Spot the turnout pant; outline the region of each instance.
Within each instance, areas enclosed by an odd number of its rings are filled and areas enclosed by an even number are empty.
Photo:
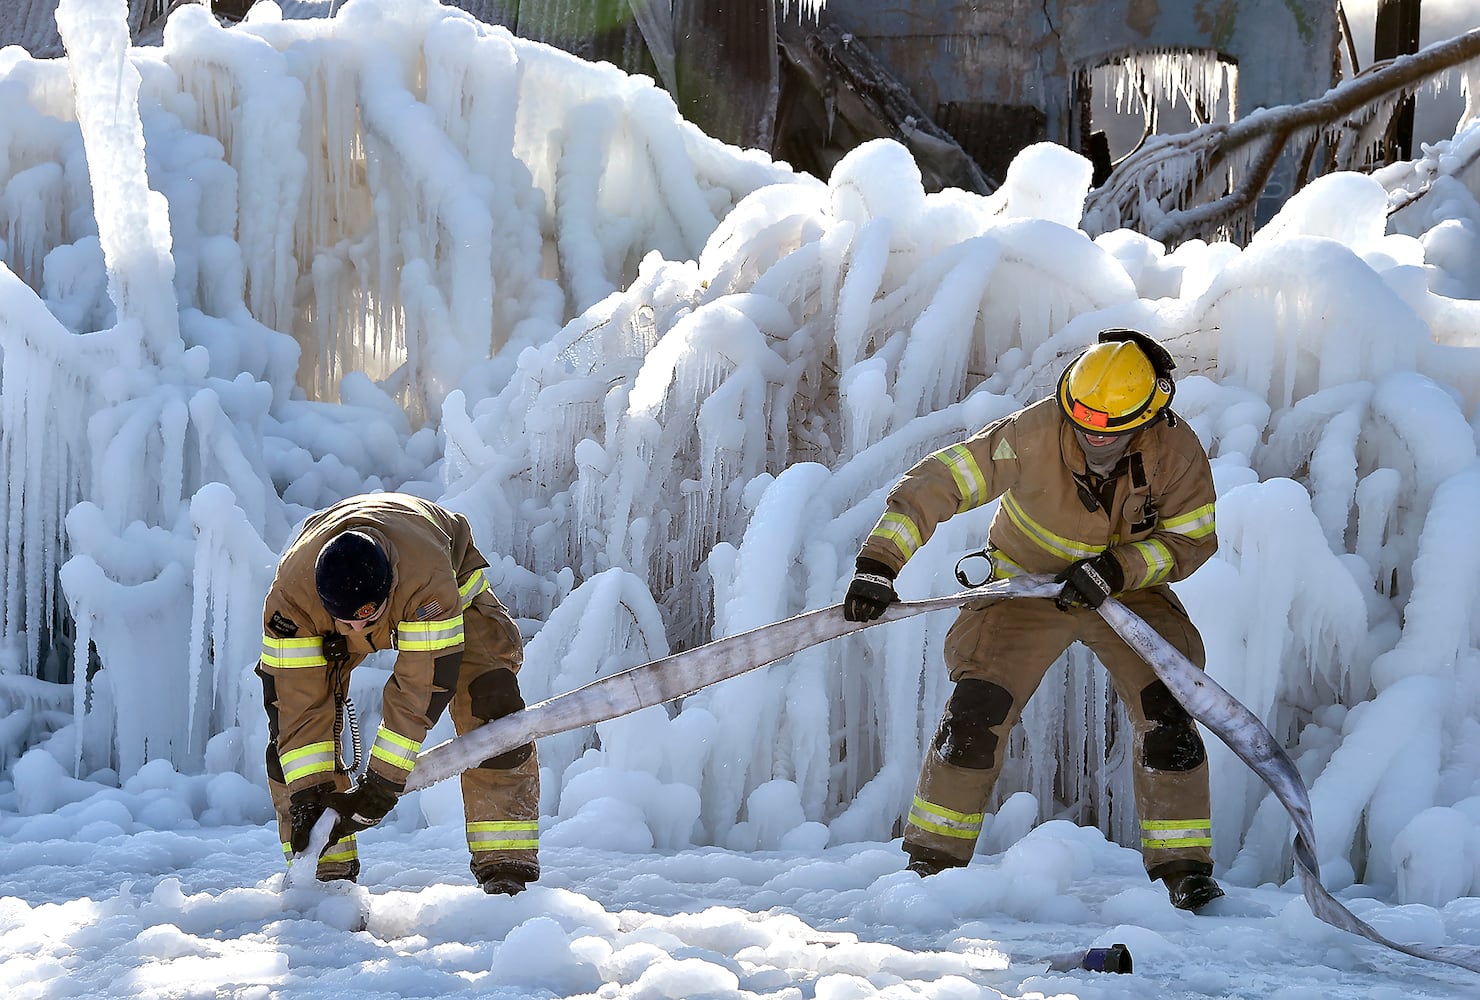
[[[532,881],[539,876],[538,829],[540,796],[538,756],[533,742],[485,761],[460,775],[472,872],[480,879],[492,868],[508,865],[521,867]],[[457,690],[450,707],[455,731],[459,735],[525,707],[516,678],[522,663],[522,648],[517,627],[490,591],[476,598],[465,619],[467,642]]]
[[[905,851],[947,865],[967,865],[983,825],[985,807],[1002,767],[1008,736],[1049,667],[1074,640],[1085,644],[1106,668],[1131,723],[1133,778],[1144,864],[1151,879],[1188,871],[1212,872],[1210,794],[1205,750],[1194,721],[1156,677],[1151,667],[1113,631],[1096,610],[1078,607],[1060,611],[1052,599],[1022,598],[966,606],[946,636],[944,656],[955,687],[924,760],[904,837]],[[1201,637],[1171,591],[1163,586],[1128,592],[1118,598],[1198,667],[1206,666]]]
[[[485,761],[460,775],[471,870],[480,880],[490,869],[506,866],[518,867],[530,881],[538,877],[539,774],[536,747],[531,743]],[[457,735],[525,707],[516,679],[522,664],[522,647],[517,627],[491,592],[484,591],[465,611],[465,646],[450,710]],[[268,778],[285,852],[290,854],[289,794],[276,758],[276,725],[269,725]],[[360,865],[354,836],[330,845],[318,861],[318,879],[356,879]],[[354,654],[337,670],[332,664],[325,675],[339,704],[348,695],[350,671],[365,658]],[[353,779],[342,766],[332,775],[335,786],[343,791]],[[271,677],[263,675],[265,705],[276,706]],[[335,731],[337,759],[342,760],[341,733]],[[276,722],[275,710],[269,710],[269,721]]]

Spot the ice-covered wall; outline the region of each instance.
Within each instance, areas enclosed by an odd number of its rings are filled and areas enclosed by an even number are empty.
[[[1340,174],[1312,187],[1246,249],[1191,241],[1171,251],[1125,230],[1091,240],[1078,228],[1091,168],[1052,145],[1025,150],[992,198],[922,191],[918,169],[896,143],[861,146],[824,183],[699,135],[654,85],[522,40],[425,0],[350,0],[332,21],[275,19],[267,3],[230,30],[188,5],[173,15],[160,49],[120,48],[121,5],[69,3],[77,27],[70,60],[0,59],[0,91],[13,111],[0,126],[0,452],[6,464],[0,754],[42,744],[97,781],[135,772],[150,757],[259,775],[265,729],[255,677],[260,605],[276,554],[308,510],[362,489],[407,488],[464,511],[529,639],[523,685],[533,701],[675,650],[838,600],[887,489],[913,461],[1048,391],[1068,359],[1106,326],[1134,325],[1168,342],[1181,364],[1177,407],[1211,450],[1220,493],[1220,555],[1178,589],[1207,637],[1210,671],[1289,741],[1313,785],[1328,870],[1395,887],[1426,809],[1479,815],[1480,767],[1472,758],[1478,579],[1465,507],[1473,491],[1480,284],[1468,270],[1480,228],[1470,130],[1385,181]],[[654,842],[774,846],[786,837],[889,838],[948,690],[939,655],[950,615],[929,615],[831,643],[658,709],[545,743],[547,809],[572,813],[612,774],[692,792],[649,797]],[[1014,736],[998,799],[1027,790],[994,820],[983,846],[1005,847],[1035,818],[1065,814],[1132,838],[1126,753],[1103,672],[1080,650],[1056,666]],[[1288,825],[1236,758],[1213,747],[1218,860],[1252,879],[1277,878],[1287,863]],[[953,591],[955,557],[980,544],[991,507],[948,521],[900,576],[906,597]],[[794,799],[796,831],[754,824],[747,801]],[[1442,180],[1387,225],[1390,191]],[[371,664],[354,689],[363,714],[374,714],[380,673]],[[74,665],[86,682],[55,684]]]

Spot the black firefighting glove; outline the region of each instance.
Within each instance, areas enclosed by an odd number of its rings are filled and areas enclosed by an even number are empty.
[[[328,806],[328,798],[334,791],[334,783],[326,782],[294,792],[290,797],[289,813],[290,833],[290,845],[295,855],[308,849],[312,829]]]
[[[1123,589],[1124,575],[1117,560],[1106,551],[1095,557],[1077,561],[1056,575],[1055,580],[1064,584],[1055,602],[1060,611],[1076,605],[1093,609],[1100,607],[1106,598]]]
[[[373,771],[369,771],[347,792],[334,792],[328,796],[328,807],[333,809],[339,815],[329,842],[333,843],[378,824],[395,804],[398,796],[397,790]]]
[[[860,556],[857,560],[855,574],[849,584],[843,604],[844,618],[851,622],[868,622],[877,619],[889,605],[897,601],[898,597],[893,586],[894,571],[887,566],[875,560]]]

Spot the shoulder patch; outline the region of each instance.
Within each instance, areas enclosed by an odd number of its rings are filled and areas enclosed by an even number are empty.
[[[1004,439],[999,442],[991,457],[993,461],[1014,460],[1018,457],[1008,440]]]
[[[280,612],[275,611],[268,622],[268,630],[278,637],[285,638],[295,636],[299,630],[299,626]]]
[[[421,606],[417,610],[417,620],[423,621],[436,620],[442,612],[442,607],[437,599],[433,598]]]

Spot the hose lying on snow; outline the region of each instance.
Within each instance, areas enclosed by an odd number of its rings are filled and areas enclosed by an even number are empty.
[[[543,737],[606,721],[693,693],[712,684],[768,664],[819,643],[925,612],[960,607],[966,600],[1056,597],[1063,586],[1045,574],[1001,580],[948,596],[892,604],[873,622],[849,622],[843,617],[841,604],[808,612],[686,650],[616,673],[499,719],[420,753],[405,790],[418,790],[456,775],[484,760]],[[1304,896],[1314,915],[1327,923],[1409,955],[1480,972],[1480,949],[1461,946],[1420,947],[1392,942],[1341,904],[1320,884],[1309,792],[1289,756],[1260,720],[1117,599],[1103,602],[1098,612],[1125,642],[1143,657],[1186,710],[1235,752],[1263,780],[1284,806],[1295,824],[1294,857]],[[301,858],[316,858],[327,844],[336,815],[329,809],[314,827],[309,848],[290,862],[290,882],[295,868],[312,869],[312,864],[295,864]]]
[[[1394,943],[1338,902],[1320,883],[1309,792],[1291,759],[1258,717],[1192,663],[1146,623],[1117,600],[1108,600],[1101,605],[1100,616],[1143,658],[1189,713],[1215,734],[1261,778],[1285,807],[1296,828],[1293,853],[1304,896],[1314,915],[1325,922],[1404,953],[1480,972],[1480,950],[1463,946],[1426,947]]]

